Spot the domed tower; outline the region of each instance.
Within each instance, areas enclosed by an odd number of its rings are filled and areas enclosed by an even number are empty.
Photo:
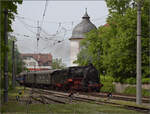
[[[71,49],[70,58],[71,66],[77,66],[77,64],[74,64],[73,61],[77,60],[77,56],[80,50],[80,41],[85,38],[85,34],[89,32],[94,29],[97,29],[95,25],[92,23],[91,24],[90,18],[87,13],[87,8],[86,11],[83,17],[82,16],[82,21],[73,28],[75,29],[73,29],[71,38],[69,39],[70,41]]]

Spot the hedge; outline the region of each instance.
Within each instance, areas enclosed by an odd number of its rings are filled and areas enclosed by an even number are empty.
[[[130,87],[130,86],[126,88],[123,93],[129,95],[136,95],[136,87]],[[150,97],[150,90],[146,89],[142,89],[142,96],[146,97]]]
[[[124,83],[129,84],[136,84],[136,78],[129,78],[125,80],[124,79]],[[142,84],[150,84],[150,78],[142,78]]]
[[[101,75],[100,77],[101,83],[106,82],[118,82],[122,83],[127,84],[136,84],[136,78],[133,78],[133,77],[122,80],[122,82],[120,82],[118,78],[116,78],[116,79],[111,76],[105,76]],[[150,77],[148,78],[142,78],[142,84],[150,84]]]

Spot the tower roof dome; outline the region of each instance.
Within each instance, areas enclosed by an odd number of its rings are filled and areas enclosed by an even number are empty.
[[[87,9],[86,11],[83,17],[82,16],[82,21],[74,27],[71,38],[70,39],[70,40],[74,39],[78,39],[85,38],[85,34],[89,32],[94,29],[97,29],[95,25],[90,21],[90,17],[88,16]]]

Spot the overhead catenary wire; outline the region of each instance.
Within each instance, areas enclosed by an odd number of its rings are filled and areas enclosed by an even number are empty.
[[[50,39],[58,36],[57,35],[59,35],[63,33],[64,34],[65,33],[66,34],[66,31],[71,31],[71,30],[67,30],[65,27],[61,27],[61,28],[59,26],[60,30],[58,31],[58,29],[57,29],[57,34],[56,33],[55,34],[50,34],[44,30],[43,28],[39,28],[39,26],[35,28],[38,28],[39,31],[38,32],[38,35],[39,37],[42,37],[39,35],[39,32],[41,30],[43,34],[44,33],[45,39],[49,39],[50,38]],[[20,20],[20,21],[23,24],[24,28],[25,28],[32,33],[37,35],[37,33],[33,31],[29,28],[30,26],[29,24],[25,24],[24,22]],[[29,37],[29,35],[24,35],[24,36]],[[61,31],[61,29],[65,30],[65,31]],[[18,33],[16,35],[18,35]],[[39,30],[39,29],[41,29]],[[29,26],[28,25],[29,25]]]
[[[48,0],[46,0],[45,6],[42,18],[42,21],[40,27],[42,27],[44,20],[44,19],[46,12],[48,4]]]
[[[60,21],[56,32],[57,35],[59,28],[61,27],[61,23]]]
[[[41,30],[42,32],[43,33],[44,33],[46,37],[43,37],[48,40],[52,40],[52,38],[57,37],[58,37],[58,34],[59,36],[62,32],[64,35],[62,36],[66,37],[64,36],[68,33],[66,32],[72,31],[74,22],[73,20],[71,23],[71,29],[69,29],[69,30],[64,27],[63,27],[61,22],[58,23],[58,27],[55,34],[50,34],[47,32],[41,27],[38,27],[40,28],[39,33],[39,38],[41,38],[40,35]],[[35,27],[31,25],[26,23],[27,22],[25,22],[21,20],[26,18],[22,17],[23,18],[18,20],[23,24],[23,25],[26,29],[34,34],[38,34],[36,33],[30,29],[29,30],[29,26],[31,28],[38,28],[36,27]],[[45,15],[47,5],[45,5],[45,9],[43,15],[43,20]],[[104,16],[100,18],[96,18],[97,20],[101,20]],[[61,31],[64,30],[66,31]]]
[[[23,24],[24,28],[25,28],[29,31],[34,34],[36,34],[36,32],[35,32],[28,28],[28,27],[23,21],[19,19],[19,21]]]
[[[93,22],[95,20],[95,21],[101,21],[104,17],[108,15],[106,15],[99,18],[92,19]],[[57,33],[59,28],[61,27],[62,24],[63,24],[63,22],[54,22],[58,24],[58,29],[56,30],[56,34]],[[73,25],[74,25],[75,21],[70,21],[69,23],[70,23],[71,26],[71,29],[73,29]],[[27,23],[25,24],[25,22],[23,22],[24,25],[28,26],[28,27],[31,27],[31,25],[28,24]],[[40,29],[42,29],[42,26],[40,26]],[[22,19],[26,19],[22,17]],[[37,28],[37,27],[34,27],[34,28]],[[45,33],[47,34],[44,30]],[[48,34],[48,35],[50,35]],[[39,21],[40,22],[40,21]],[[45,22],[45,21],[44,21]],[[43,23],[43,22],[42,22]],[[32,26],[33,27],[33,26]]]
[[[80,19],[76,20],[70,21],[63,21],[59,22],[61,21],[57,22],[59,21],[54,21],[44,20],[44,23],[48,23],[59,24],[59,23],[63,24],[67,24],[68,23],[69,24],[76,23],[82,20]],[[34,22],[37,22],[37,20],[26,17],[17,15],[15,16],[18,17],[22,19],[27,20]],[[109,15],[103,15],[103,16],[96,18],[92,18],[91,21],[100,21],[102,19],[107,17]],[[38,21],[42,23],[43,20],[40,20]]]
[[[46,0],[44,11],[42,17],[42,21],[40,27],[41,28],[42,28],[44,21],[44,19],[46,12],[48,4],[48,0]],[[40,32],[39,30],[39,36],[40,34],[41,30]]]
[[[38,52],[39,41],[40,37],[41,29],[43,25],[45,15],[47,8],[48,4],[48,0],[46,0],[44,11],[43,13],[41,25],[39,27],[39,20],[37,23],[37,35],[36,33],[37,41],[37,54]],[[39,57],[38,58],[39,60]]]
[[[35,26],[27,24],[25,21],[24,22],[22,18],[17,17],[20,22],[29,27],[34,28],[38,28]]]
[[[62,28],[61,25],[61,23],[59,23],[57,31],[56,33],[58,34],[51,34],[51,35],[48,33],[42,28],[39,30],[43,31],[41,32],[45,34],[45,36],[43,37],[39,36],[39,38],[43,38],[41,39],[47,41],[45,40],[49,40],[54,41],[53,45],[55,45],[62,42],[66,40],[67,40],[69,39],[65,39],[65,36],[68,31],[72,31],[73,28],[73,21],[72,24],[72,28],[71,26],[72,29],[68,30],[64,27],[62,25]],[[54,39],[56,40],[52,39],[55,37],[59,37],[56,35],[60,34],[63,33],[64,35],[63,34],[64,38],[63,40],[58,40]],[[59,31],[58,30],[60,27],[61,27],[61,28]],[[30,31],[33,33],[34,32],[28,29]],[[25,35],[23,36],[30,37],[26,35]],[[27,24],[23,23],[25,25]],[[27,26],[29,27],[31,26],[28,26],[29,24]],[[26,26],[24,27],[28,28]],[[35,31],[34,34],[36,34]],[[37,26],[36,28],[38,28]],[[62,31],[63,30],[65,31]],[[49,36],[48,37],[48,35],[49,35]]]
[[[47,40],[52,40],[57,37],[59,36],[57,35],[63,34],[63,40],[64,40],[66,35],[68,31],[72,31],[70,30],[68,30],[64,27],[63,26],[60,30],[60,32],[59,30],[57,34],[53,34],[51,35],[46,32],[45,31],[42,27],[41,30],[41,31],[45,33],[46,35],[50,35],[46,37],[43,37]]]
[[[61,35],[61,33],[64,39],[65,37],[65,36],[67,33],[68,32],[73,30],[73,26],[77,24],[75,23],[78,22],[82,19],[74,21],[55,22],[57,21],[48,21],[44,20],[45,15],[47,7],[47,6],[45,3],[45,7],[42,20],[38,21],[41,23],[40,28],[40,35],[42,35],[38,37],[41,38],[41,39],[46,41],[50,40],[53,46],[50,47],[49,45],[47,48],[50,48],[54,46],[56,47],[55,45],[59,44],[69,39],[57,40],[54,38],[56,37],[60,37],[57,35]],[[56,28],[56,33],[52,34],[46,31],[48,29],[44,30],[43,28],[45,27],[43,27],[45,23],[49,23],[58,24],[55,26],[58,26],[57,30]],[[31,32],[31,28],[32,28],[38,28],[33,26],[29,24],[28,24],[24,21],[23,20],[27,20],[25,19],[27,18],[20,18],[20,20],[22,20],[22,23],[25,27],[26,25],[26,28],[30,28],[29,32],[30,30]],[[104,18],[104,16],[100,18],[96,18],[95,21],[98,22],[102,19]],[[71,29],[69,29],[65,26],[67,25],[71,25],[70,26]],[[35,20],[30,19],[26,19],[32,21],[36,22],[35,21]],[[30,36],[26,36],[26,35],[23,37],[28,37]],[[66,61],[70,61],[70,59],[68,60],[64,60]],[[94,21],[94,19],[90,19],[93,21]],[[32,30],[32,34],[33,32],[34,29]],[[35,31],[34,34],[37,34]]]
[[[20,36],[22,36],[26,38],[24,39],[25,38],[21,39],[22,41],[26,39],[32,40],[30,39],[36,40],[36,37],[27,35],[26,34],[14,33],[14,32],[10,34]],[[50,40],[56,43],[57,42],[61,43],[60,42],[62,41],[58,40],[54,39],[50,39],[45,37],[40,36],[41,39],[46,41]],[[17,38],[17,42],[19,40],[21,40]],[[61,40],[63,41],[65,40]]]
[[[47,35],[47,38],[49,36],[53,37],[56,36],[56,32],[55,34],[50,34],[47,32],[46,31],[46,30],[41,27],[40,29],[42,30],[40,31]]]
[[[55,34],[50,34],[43,29],[43,27],[40,27],[40,31],[42,35],[38,37],[41,38],[41,39],[46,41],[49,40],[53,42],[53,46],[57,44],[61,43],[69,39],[65,39],[65,34],[66,36],[67,32],[72,31],[74,23],[76,23],[74,21],[70,21],[69,23],[71,27],[70,28],[72,29],[66,29],[66,27],[64,27],[62,23],[64,22],[53,22],[58,24],[58,27]],[[38,27],[34,27],[31,25],[30,27],[30,24],[25,23],[27,22],[22,21],[22,23],[27,30],[28,28],[29,31],[33,33],[36,34],[38,34],[32,31],[30,30],[32,29],[29,30],[29,27],[32,28],[36,28]],[[57,35],[61,35],[62,32],[64,34],[62,35],[64,39],[62,40],[53,39],[53,38],[58,37],[60,37]],[[43,19],[44,21],[44,18],[46,10],[47,5],[45,3],[45,9],[43,15]],[[104,16],[100,18],[96,18],[97,20],[95,21],[98,21],[102,19],[103,19]],[[22,20],[26,18],[24,18],[19,19]],[[92,20],[94,20],[93,18]],[[43,23],[43,21],[41,22]]]
[[[55,34],[49,34],[48,32],[46,32],[46,30],[43,29],[43,28],[40,28],[41,32],[44,33],[44,37],[43,37],[39,35],[39,38],[43,38],[44,39],[45,38],[46,40],[53,40],[53,38],[58,37],[58,35],[63,34],[64,38],[67,33],[67,32],[72,31],[73,28],[73,22],[72,22],[72,26],[71,29],[66,29],[64,26],[61,27],[61,23],[60,22],[57,31]],[[29,29],[30,26],[28,26],[29,24],[25,24],[23,21],[20,20],[20,21],[23,25],[28,31],[32,32],[33,34],[38,34],[30,29]],[[36,28],[39,28],[39,27],[36,27]],[[61,28],[60,27],[61,27]],[[57,33],[57,34],[56,33]],[[25,36],[25,35],[24,36]]]
[[[17,33],[14,32],[10,34],[13,34],[11,35],[23,36],[23,37],[31,39],[32,37],[32,39],[36,37],[32,36],[29,36],[31,35]]]

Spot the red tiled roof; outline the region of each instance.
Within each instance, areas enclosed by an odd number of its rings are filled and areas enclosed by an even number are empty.
[[[47,68],[29,68],[29,71],[37,71],[46,70],[50,70]]]
[[[37,54],[27,53],[25,54],[21,54],[21,57],[24,57],[22,58],[27,57],[31,57],[35,59],[35,60],[39,62],[37,63],[41,66],[46,66],[43,64],[49,64],[47,66],[51,65],[52,61],[52,55],[50,54]]]
[[[110,25],[107,23],[103,25],[106,27]]]

